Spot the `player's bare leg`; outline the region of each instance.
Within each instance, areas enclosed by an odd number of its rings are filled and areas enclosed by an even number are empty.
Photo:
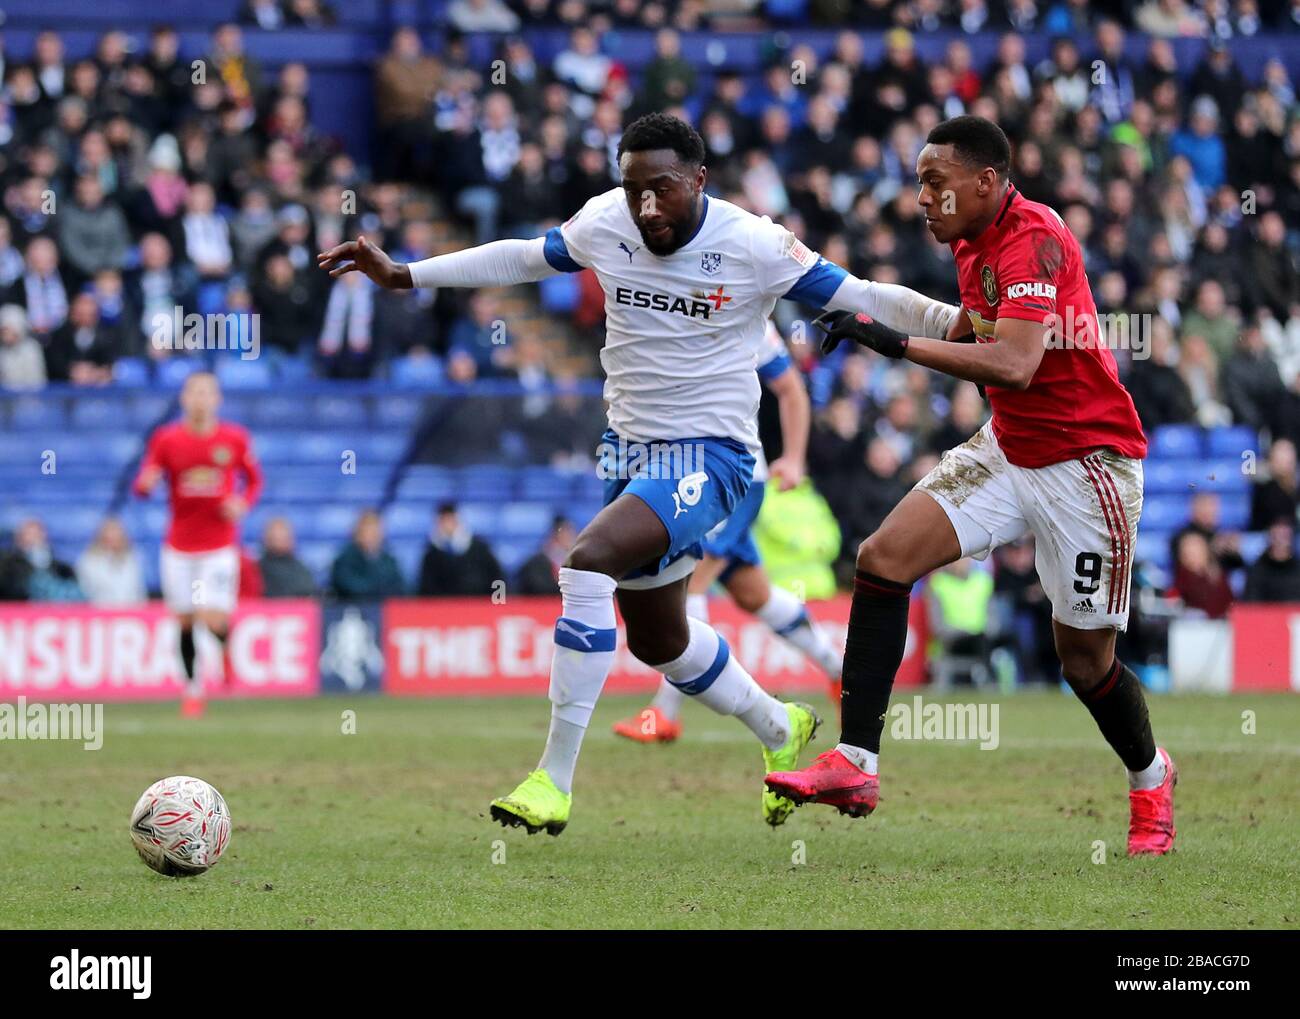
[[[223,684],[229,688],[232,681],[232,667],[229,654],[230,616],[225,612],[208,609],[197,609],[195,616],[218,642],[220,648],[222,660],[222,674]]]
[[[195,613],[184,613],[177,616],[179,631],[179,650],[182,667],[184,688],[181,705],[181,713],[183,717],[200,717],[204,710],[204,701],[201,680],[198,675],[196,660],[196,647],[194,633]]]
[[[615,636],[614,598],[618,578],[663,556],[669,546],[669,534],[656,513],[637,496],[626,494],[615,499],[581,532],[559,575],[563,607],[557,626],[550,690],[552,719],[546,747],[536,770],[512,794],[492,802],[492,817],[506,825],[524,825],[530,834],[543,829],[557,835],[567,823],[574,771],[585,731],[614,658]],[[678,687],[721,714],[735,715],[755,733],[767,752],[792,743],[790,709],[763,691],[739,664],[714,629],[685,615],[686,577],[662,585],[618,592],[631,653],[663,674]],[[810,739],[816,725],[811,721],[800,734],[799,746]]]
[[[845,653],[841,704],[842,730],[839,746],[819,756],[807,769],[768,775],[767,787],[799,803],[815,801],[835,806],[843,813],[861,817],[873,811],[878,799],[878,753],[892,686],[905,649],[911,585],[930,572],[961,557],[957,534],[940,504],[923,491],[913,490],[892,510],[880,527],[860,545]]]
[[[644,743],[670,743],[675,741],[681,734],[680,714],[686,695],[664,677],[661,682],[650,705],[629,718],[614,723],[613,732],[625,738]],[[722,557],[706,556],[698,561],[688,580],[685,601],[685,611],[688,616],[707,623],[709,618],[707,592],[725,568],[726,562]]]
[[[1115,656],[1116,630],[1111,627],[1096,629],[1075,628],[1054,620],[1053,631],[1064,678],[1093,716],[1101,732],[1126,767],[1130,788],[1130,827],[1128,848],[1130,855],[1147,854],[1161,855],[1172,849],[1175,837],[1172,796],[1178,773],[1167,753],[1155,745],[1144,695],[1138,677]]]
[[[838,705],[840,698],[839,681],[843,657],[797,599],[782,589],[774,587],[762,566],[742,563],[734,568],[723,584],[738,607],[762,620],[777,634],[791,643],[817,664],[831,679],[831,698]],[[630,718],[621,720],[612,727],[615,733],[638,742],[674,742],[681,733],[680,708],[686,697],[666,679],[661,684],[649,706]],[[686,614],[692,618],[708,623],[708,590],[726,569],[728,561],[725,557],[707,556],[700,561],[690,579],[686,601]]]

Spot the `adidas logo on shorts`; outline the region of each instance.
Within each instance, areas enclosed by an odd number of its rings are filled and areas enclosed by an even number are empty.
[[[1085,598],[1076,603],[1072,606],[1072,610],[1078,612],[1095,613],[1096,611],[1090,600]]]

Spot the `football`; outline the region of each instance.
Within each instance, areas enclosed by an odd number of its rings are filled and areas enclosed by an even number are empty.
[[[161,874],[174,877],[197,876],[215,865],[229,844],[231,827],[230,813],[225,800],[215,788],[203,780],[188,776],[174,776],[157,781],[144,792],[133,809],[130,821],[130,834],[137,853],[150,868]]]

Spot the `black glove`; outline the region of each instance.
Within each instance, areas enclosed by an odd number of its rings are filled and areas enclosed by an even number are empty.
[[[853,313],[846,310],[826,311],[812,322],[826,332],[821,344],[822,355],[828,355],[846,338],[888,357],[897,359],[905,356],[908,343],[908,335],[883,324],[864,313]]]

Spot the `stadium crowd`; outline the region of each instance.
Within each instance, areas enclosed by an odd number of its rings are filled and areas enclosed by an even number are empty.
[[[1013,181],[1027,197],[1054,205],[1083,244],[1100,312],[1140,316],[1134,345],[1115,352],[1144,424],[1250,425],[1272,444],[1254,496],[1253,530],[1296,519],[1295,447],[1300,436],[1300,108],[1285,64],[1240,67],[1232,40],[1265,32],[1300,32],[1300,0],[1272,9],[1251,0],[1104,2],[830,0],[630,2],[455,0],[444,44],[434,53],[415,29],[399,28],[374,69],[376,165],[313,128],[310,70],[297,62],[270,72],[247,52],[239,24],[218,26],[197,78],[171,27],[158,26],[138,53],[123,32],[106,31],[91,57],[68,60],[58,33],[41,32],[31,54],[0,53],[0,388],[147,382],[173,359],[213,358],[158,342],[158,322],[176,309],[260,315],[262,354],[278,373],[472,385],[480,378],[516,379],[533,388],[598,373],[602,297],[589,272],[517,292],[378,292],[358,273],[333,282],[315,268],[314,253],[361,231],[404,261],[499,237],[537,235],[616,183],[619,131],[641,112],[666,109],[694,123],[706,142],[711,193],[777,219],[851,273],[956,300],[953,260],[926,232],[913,196],[915,156],[931,126],[962,111],[994,118],[1014,141]],[[973,387],[868,354],[840,351],[824,362],[803,338],[804,309],[787,304],[777,310],[816,407],[808,469],[841,526],[839,567],[939,453],[978,429],[987,410]],[[820,55],[793,32],[776,33],[763,74],[709,73],[682,56],[680,30],[841,26],[831,53]],[[1221,615],[1234,593],[1222,578],[1242,566],[1205,505],[1176,543],[1171,588],[1207,615]],[[14,547],[38,571],[92,599],[115,577],[115,597],[136,597],[113,558],[128,555],[120,529],[108,525],[78,566],[52,570],[35,521]],[[382,558],[382,521],[363,519],[327,583],[346,597],[350,580],[433,594],[433,580],[401,577]],[[329,25],[334,13],[318,0],[249,0],[239,20],[260,31]],[[918,57],[915,32],[1002,32],[993,64],[980,67],[960,34],[935,61]],[[1251,598],[1297,581],[1281,532],[1239,593]],[[634,76],[605,38],[628,27],[656,29],[654,62]],[[1041,603],[1021,548],[1001,555],[996,583],[1028,606]],[[472,62],[465,32],[497,31],[501,78]],[[555,60],[540,61],[521,26],[563,27],[569,39]],[[293,552],[287,521],[265,536],[267,584]],[[1191,75],[1179,72],[1172,37],[1209,40]],[[1048,58],[1029,62],[1022,32],[1054,34]],[[857,29],[886,30],[884,59],[868,60]],[[1144,57],[1130,60],[1123,43],[1141,32]],[[316,580],[285,568],[292,591]],[[470,547],[451,522],[443,544]],[[511,342],[494,342],[504,318]]]

